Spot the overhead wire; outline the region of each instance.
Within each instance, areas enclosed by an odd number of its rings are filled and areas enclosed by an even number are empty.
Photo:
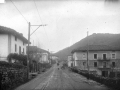
[[[39,13],[39,11],[36,4],[35,0],[33,0],[38,13],[39,18],[42,23],[43,23]],[[49,41],[48,36],[44,27],[43,26],[44,30],[44,31],[46,35],[49,42],[50,44],[50,39]],[[51,47],[51,44],[50,45]]]
[[[17,10],[27,23],[28,25],[29,22],[28,21],[21,12],[17,7],[13,1],[11,0],[10,0],[11,2]],[[40,21],[42,22],[42,20],[39,13],[37,6],[35,2],[35,0],[33,0],[38,13]],[[43,27],[48,40],[50,42],[48,38],[48,36],[44,27]],[[32,27],[31,28],[33,31]],[[36,35],[35,36],[38,38]]]
[[[24,20],[28,23],[27,19],[26,19],[17,7],[12,0],[10,0],[15,7],[23,18],[24,18]]]
[[[27,23],[28,25],[29,22],[28,21],[20,11],[12,0],[10,0],[14,6],[17,10]],[[33,30],[33,28],[31,26],[30,28]],[[35,34],[35,36],[36,36],[36,35]],[[38,38],[38,37],[37,36],[37,38]]]

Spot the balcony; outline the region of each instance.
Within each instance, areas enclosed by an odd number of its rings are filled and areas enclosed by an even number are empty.
[[[109,66],[98,66],[98,69],[111,69],[111,67]]]
[[[105,59],[101,58],[96,59],[99,61],[110,61],[110,58],[103,58]]]

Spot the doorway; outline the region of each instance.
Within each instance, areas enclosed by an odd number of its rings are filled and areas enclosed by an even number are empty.
[[[108,71],[102,71],[102,76],[104,77],[108,77]]]

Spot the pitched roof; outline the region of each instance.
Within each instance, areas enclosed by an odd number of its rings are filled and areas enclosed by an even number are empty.
[[[48,51],[40,48],[38,48],[39,53],[50,53]]]
[[[120,51],[120,47],[116,47],[105,45],[91,45],[87,46],[88,45],[81,47],[80,47],[76,49],[73,50],[72,53],[75,52],[83,51],[87,51],[87,49],[90,51]]]
[[[29,52],[37,52],[38,51],[37,46],[29,46]],[[27,45],[27,47],[28,47],[28,46]]]
[[[50,53],[48,51],[37,47],[38,46],[29,46],[29,52],[34,53],[38,52],[41,53]],[[27,45],[27,47],[28,47],[28,46]]]
[[[2,26],[0,26],[0,34],[9,34],[13,35],[17,37],[26,43],[28,43],[28,40],[24,37],[23,36],[21,33],[19,33],[16,31],[10,28]]]

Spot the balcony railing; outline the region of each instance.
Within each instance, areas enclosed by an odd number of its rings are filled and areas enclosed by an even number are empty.
[[[96,60],[101,61],[110,61],[110,58],[99,58]]]
[[[99,69],[111,69],[111,67],[109,66],[98,66]]]

